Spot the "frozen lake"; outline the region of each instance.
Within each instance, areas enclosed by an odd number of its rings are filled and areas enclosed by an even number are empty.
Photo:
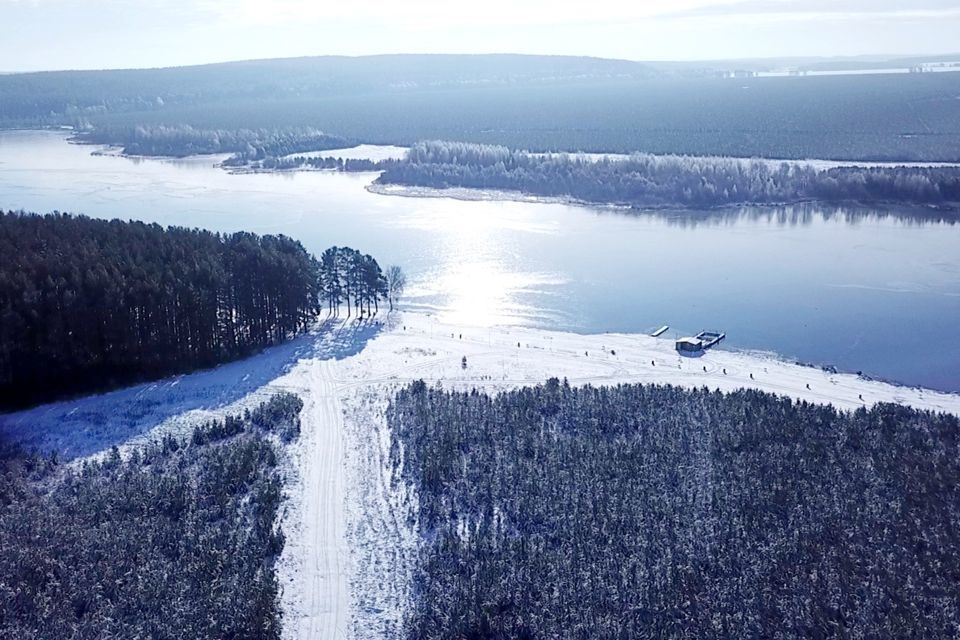
[[[364,189],[376,175],[319,172],[232,175],[213,166],[213,159],[145,160],[90,154],[95,148],[68,144],[60,133],[0,131],[0,208],[46,212],[55,210],[230,231],[290,234],[316,254],[332,244],[352,246],[374,255],[383,264],[400,263],[411,276],[406,308],[435,313],[442,322],[488,325],[509,324],[584,332],[644,332],[669,323],[668,337],[714,327],[728,333],[724,348],[770,350],[789,358],[943,390],[960,391],[960,346],[952,334],[960,314],[960,226],[894,209],[860,210],[817,207],[755,208],[710,213],[685,211],[633,214],[573,205],[382,196]]]

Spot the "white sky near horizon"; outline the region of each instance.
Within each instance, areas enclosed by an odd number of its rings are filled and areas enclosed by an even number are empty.
[[[960,51],[960,0],[488,0],[468,2],[458,0],[57,0],[0,0],[0,71],[171,66],[246,59],[336,54],[357,55],[388,53],[516,53],[582,55],[639,60],[709,60],[759,57],[945,54]]]

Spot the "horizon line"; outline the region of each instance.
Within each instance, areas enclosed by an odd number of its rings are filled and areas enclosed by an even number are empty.
[[[22,70],[0,70],[0,75],[19,75],[49,73],[129,71],[143,71],[176,69],[248,63],[329,58],[356,59],[402,57],[455,57],[470,58],[495,57],[584,59],[637,64],[672,64],[681,65],[809,61],[878,61],[928,58],[932,62],[943,62],[953,59],[960,62],[960,50],[937,53],[921,53],[899,54],[868,53],[849,55],[798,55],[689,59],[661,59],[651,58],[641,59],[621,58],[582,54],[521,53],[510,52],[430,53],[406,52],[359,54],[324,54],[254,58],[244,58],[187,64],[132,67],[55,68]]]

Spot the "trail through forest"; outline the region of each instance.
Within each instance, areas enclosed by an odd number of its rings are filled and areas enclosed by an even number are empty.
[[[307,403],[302,414],[302,433],[305,464],[301,470],[304,480],[302,485],[303,499],[300,505],[301,528],[298,534],[301,573],[299,579],[289,584],[293,592],[285,594],[288,601],[299,602],[302,610],[287,620],[286,629],[297,628],[296,638],[345,638],[348,606],[346,567],[349,559],[344,531],[343,415],[334,386],[331,361],[315,360],[303,366],[310,382]]]

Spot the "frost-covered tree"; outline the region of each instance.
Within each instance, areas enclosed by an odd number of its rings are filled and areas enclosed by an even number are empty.
[[[379,182],[443,188],[462,187],[519,191],[539,195],[569,197],[588,202],[621,204],[640,207],[661,206],[711,207],[738,204],[776,204],[818,200],[832,202],[903,202],[925,204],[960,203],[960,167],[836,167],[822,170],[804,163],[778,163],[747,159],[638,154],[623,158],[594,160],[570,154],[532,154],[499,146],[437,141],[419,143],[411,147],[404,161],[385,164]]]
[[[229,638],[255,640],[280,638],[281,624],[275,562],[286,541],[277,524],[283,493],[283,477],[278,464],[281,453],[271,434],[288,441],[298,436],[302,400],[290,394],[280,394],[245,414],[199,424],[187,441],[168,435],[156,442],[123,454],[114,447],[101,462],[88,462],[75,468],[64,468],[47,459],[21,455],[0,458],[0,637],[30,640],[69,638]]]
[[[847,412],[749,390],[727,393],[647,385],[575,388],[554,379],[541,386],[496,394],[447,391],[418,382],[401,391],[386,412],[393,440],[389,458],[396,478],[415,492],[408,515],[421,544],[404,637],[425,640],[444,638],[891,638],[955,638],[960,616],[956,577],[960,571],[960,420],[891,404]]]

